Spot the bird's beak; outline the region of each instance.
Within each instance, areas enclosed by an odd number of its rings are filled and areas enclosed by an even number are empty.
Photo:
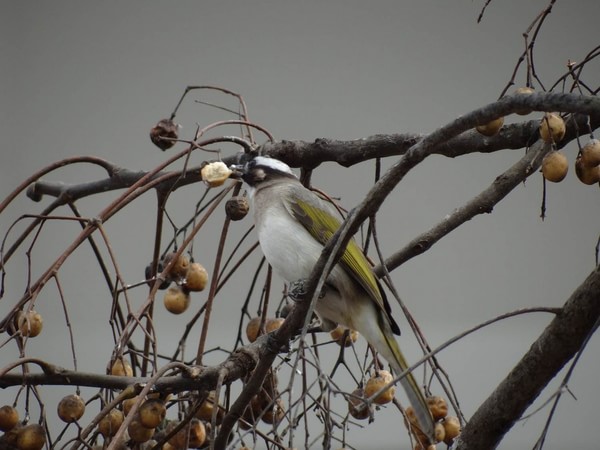
[[[228,167],[230,168],[232,172],[229,177],[235,179],[241,179],[244,173],[244,166],[242,165],[237,164],[233,164]]]

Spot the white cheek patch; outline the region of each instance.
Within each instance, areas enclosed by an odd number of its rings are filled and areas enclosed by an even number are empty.
[[[262,166],[269,167],[275,170],[286,173],[294,175],[291,169],[288,165],[277,159],[260,156],[254,157],[254,163],[258,166]]]

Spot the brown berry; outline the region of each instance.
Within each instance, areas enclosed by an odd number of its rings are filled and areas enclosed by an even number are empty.
[[[122,403],[122,406],[124,415],[128,415],[130,411],[133,407],[136,404],[140,403],[141,399],[138,395],[134,397],[125,399]]]
[[[224,417],[224,411],[220,405],[216,404],[215,399],[215,391],[210,391],[207,398],[203,401],[200,407],[196,412],[195,417],[199,419],[211,423],[213,415],[216,407],[217,410],[216,415],[216,424],[219,425]]]
[[[529,95],[535,92],[533,88],[527,87],[521,87],[517,89],[516,89],[514,93],[515,94],[524,94]],[[523,115],[527,115],[531,113],[533,111],[530,109],[523,108],[525,109],[520,109],[516,111],[515,110],[516,114]]]
[[[476,130],[481,134],[488,137],[492,136],[498,133],[502,126],[504,122],[504,117],[499,117],[485,124],[476,126]]]
[[[111,375],[118,376],[125,376],[129,377],[133,376],[133,369],[128,361],[121,358],[116,359],[111,368]]]
[[[154,434],[154,428],[147,428],[142,425],[139,420],[139,417],[135,417],[130,423],[127,429],[129,436],[134,442],[138,443],[142,443],[147,441],[151,439]]]
[[[46,442],[46,436],[44,428],[38,424],[29,424],[19,429],[17,433],[16,445],[19,450],[41,450],[44,446]]]
[[[189,269],[190,263],[189,257],[185,254],[181,253],[178,257],[175,251],[166,255],[164,259],[163,263],[166,267],[175,257],[176,260],[171,267],[169,271],[169,275],[174,278],[179,279],[184,279]]]
[[[189,265],[189,269],[186,274],[184,286],[190,291],[196,291],[196,292],[204,290],[207,284],[208,280],[208,274],[205,268],[200,264],[195,262]]]
[[[232,172],[230,168],[224,163],[220,161],[209,163],[203,166],[201,170],[201,176],[203,181],[210,187],[216,187],[220,186],[228,179]]]
[[[30,337],[34,337],[38,336],[41,332],[43,328],[43,319],[41,315],[34,310],[30,310],[20,314],[18,317],[18,326],[19,330],[23,336]]]
[[[583,165],[587,167],[592,167],[600,165],[600,140],[596,139],[592,139],[587,143],[585,144],[581,151],[581,160]]]
[[[233,221],[238,221],[243,219],[247,214],[249,210],[249,206],[248,199],[243,196],[237,196],[239,197],[234,197],[228,200],[225,205],[225,211],[228,218]]]
[[[57,407],[57,412],[59,417],[63,422],[70,423],[78,421],[83,415],[85,411],[85,403],[81,397],[75,394],[65,396],[61,399]]]
[[[339,324],[337,327],[330,331],[330,335],[333,340],[337,342],[340,346],[349,347],[358,340],[359,335],[358,331],[350,329]],[[348,331],[348,333],[345,332]]]
[[[552,151],[544,157],[542,164],[542,173],[545,179],[552,182],[560,182],[566,177],[568,170],[568,161],[565,155],[560,151]]]
[[[365,401],[365,397],[363,389],[357,388],[348,399],[348,404],[349,412],[355,419],[362,420],[369,418],[372,414],[373,410],[371,405],[367,405]]]
[[[390,372],[386,370],[378,370],[367,382],[364,389],[364,393],[365,397],[371,397],[394,380]],[[377,404],[381,405],[389,403],[394,399],[395,391],[395,386],[391,386],[376,397],[373,401]]]
[[[177,449],[196,448],[202,446],[206,439],[206,429],[204,423],[198,419],[194,418],[173,436],[168,442]],[[177,422],[170,422],[167,431],[174,429],[178,425]]]
[[[170,119],[162,119],[150,130],[150,138],[153,143],[162,150],[164,151],[172,147],[175,143],[174,139],[178,139],[179,126]]]
[[[423,448],[427,448],[429,444],[429,438],[421,429],[415,412],[413,406],[406,407],[405,414],[406,416],[404,420],[404,423],[407,428],[413,435],[418,442]]]
[[[249,341],[252,342],[256,341],[257,337],[261,334],[260,329],[261,318],[259,317],[253,317],[248,323],[246,327],[246,334]]]
[[[98,430],[105,438],[114,436],[123,422],[124,418],[123,414],[120,410],[116,409],[112,409],[102,418],[98,424]]]
[[[427,404],[432,416],[435,422],[447,416],[448,410],[448,406],[444,398],[440,396],[431,396],[426,399]]]
[[[434,436],[435,442],[440,442],[444,441],[445,437],[445,430],[444,426],[441,422],[437,422],[434,426]]]
[[[444,441],[447,445],[451,445],[454,439],[459,435],[461,430],[460,423],[457,417],[451,416],[447,416],[442,422],[445,432],[445,436]]]
[[[9,405],[5,405],[0,408],[0,431],[7,431],[11,430],[18,424],[19,420],[19,415],[17,409]]]
[[[273,403],[267,406],[262,415],[261,420],[266,423],[271,424],[275,424],[279,423],[283,419],[285,415],[285,411],[283,402],[281,398],[277,398]]]
[[[174,314],[180,314],[186,311],[189,306],[190,302],[190,298],[189,293],[186,292],[178,286],[172,286],[166,290],[163,298],[163,302],[166,309],[170,312]]]
[[[280,318],[270,318],[272,319],[267,319],[265,323],[265,331],[268,333],[275,331],[280,328],[283,324],[285,320],[286,319]]]
[[[546,113],[542,119],[539,126],[540,135],[543,140],[548,143],[556,143],[560,142],[563,138],[566,132],[565,124],[563,119],[559,115],[555,113]]]
[[[162,423],[166,415],[166,408],[164,402],[158,399],[150,399],[141,404],[138,411],[139,421],[141,425],[147,428],[155,428]]]
[[[597,183],[600,179],[600,166],[587,167],[583,164],[581,156],[577,156],[575,163],[575,171],[578,178],[581,182],[587,185],[591,185]]]

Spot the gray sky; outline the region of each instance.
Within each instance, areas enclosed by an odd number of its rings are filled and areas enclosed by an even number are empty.
[[[243,94],[252,120],[268,128],[277,139],[358,138],[380,133],[429,132],[462,114],[495,100],[508,80],[524,44],[522,33],[547,2],[510,0],[492,2],[481,24],[475,22],[484,1],[338,1],[320,2],[258,1],[180,2],[4,2],[1,26],[0,55],[2,158],[0,188],[5,195],[38,168],[71,155],[94,155],[132,169],[151,169],[167,157],[150,144],[147,131],[159,119],[169,115],[184,88],[191,84],[215,84]],[[548,186],[548,218],[540,221],[541,175],[533,176],[486,216],[475,219],[393,274],[399,290],[433,347],[471,326],[504,312],[528,306],[560,306],[593,268],[600,202],[597,186],[587,187],[577,181],[572,170],[562,184]],[[408,175],[382,210],[378,220],[383,247],[391,253],[481,191],[523,154],[520,150],[450,159],[433,156]],[[549,321],[550,316],[532,315],[503,322],[462,340],[439,355],[468,417],[521,356]],[[89,249],[81,248],[61,273],[75,332],[81,370],[101,371],[108,360],[112,341],[107,326],[110,305]],[[536,48],[536,70],[547,87],[564,71],[567,59],[578,60],[599,43],[597,0],[573,2],[558,1],[539,36]],[[567,395],[558,407],[546,448],[593,448],[595,443],[598,341],[595,337],[575,370],[570,387],[577,400]],[[127,282],[139,281],[153,248],[154,197],[146,196],[106,225]],[[342,200],[348,208],[358,203],[372,182],[372,170],[361,166],[348,171],[329,164],[314,173],[314,184]],[[69,367],[72,363],[60,304],[54,287],[47,289],[47,303],[37,305],[47,318],[46,340],[31,343],[30,352]],[[376,421],[352,436],[357,448],[409,446],[397,414],[378,413]],[[49,224],[33,252],[37,274],[74,238],[76,224]],[[223,114],[195,104],[189,99],[178,116],[184,137],[191,137],[197,123],[204,125],[223,118]],[[548,414],[545,410],[513,430],[500,448],[532,447]],[[9,266],[7,295],[0,305],[0,316],[25,289],[26,262],[22,256]],[[170,211],[177,220],[183,221],[204,188],[193,188],[179,194]],[[40,212],[42,206],[20,198],[0,219],[1,235],[20,214]],[[60,171],[46,179],[80,182],[104,175],[97,170],[77,168]],[[172,347],[185,321],[162,315],[165,326],[161,339]],[[93,216],[111,200],[110,194],[81,202],[82,214]],[[228,294],[233,304],[217,308],[215,319],[228,324],[230,310],[239,311],[234,288]],[[417,358],[418,350],[404,321],[402,344],[411,361]],[[206,254],[210,266],[215,238],[197,242],[195,251]],[[234,340],[215,326],[209,337],[211,345]],[[2,365],[15,356],[10,346],[0,348]],[[14,391],[0,391],[0,404],[12,402]],[[572,164],[577,152],[574,143],[565,150]],[[537,407],[552,394],[555,383],[538,399]],[[222,103],[230,100],[211,94],[201,98]],[[526,82],[521,70],[516,84]],[[236,229],[245,231],[249,218]],[[220,219],[209,224],[217,231]]]

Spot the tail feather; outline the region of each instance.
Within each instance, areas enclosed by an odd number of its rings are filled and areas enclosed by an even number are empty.
[[[431,414],[425,398],[411,371],[409,372],[400,381],[415,412],[420,427],[422,432],[432,439],[434,434],[434,426]],[[399,347],[397,342],[391,333],[382,332],[388,352],[383,349],[376,348],[387,360],[390,364],[396,376],[399,375],[409,367]],[[391,357],[387,354],[392,353]]]

